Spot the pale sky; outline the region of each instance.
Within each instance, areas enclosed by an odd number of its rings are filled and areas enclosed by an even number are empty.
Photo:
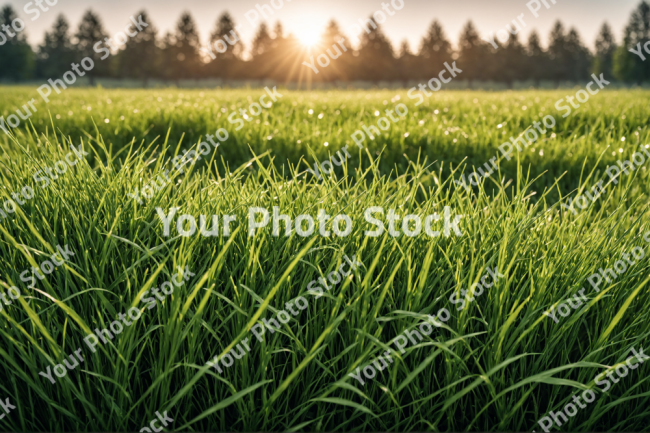
[[[551,0],[546,0],[551,7],[547,10],[542,4],[537,19],[526,5],[530,0],[402,0],[405,6],[398,12],[391,6],[394,16],[388,16],[382,26],[385,32],[396,46],[404,39],[408,39],[412,50],[416,51],[427,28],[434,18],[440,20],[449,39],[455,45],[463,25],[470,19],[474,22],[482,38],[492,31],[497,32],[520,14],[524,14],[524,41],[533,28],[539,31],[545,45],[552,25],[558,18],[568,27],[575,26],[588,47],[593,48],[596,35],[604,20],[612,26],[618,43],[632,10],[639,4],[641,0],[558,0],[554,6]],[[160,32],[173,29],[182,11],[189,11],[198,25],[202,43],[206,43],[219,15],[227,9],[238,24],[243,24],[240,33],[248,48],[259,23],[253,27],[244,16],[258,4],[270,4],[270,0],[187,0],[181,1],[159,0],[60,0],[53,6],[46,6],[50,9],[33,22],[34,13],[27,15],[23,9],[31,0],[0,0],[0,5],[11,4],[26,23],[29,42],[33,45],[42,42],[44,32],[51,27],[57,15],[62,12],[68,19],[75,31],[83,12],[90,8],[99,14],[107,30],[111,35],[121,30],[129,21],[129,17],[144,8]],[[284,3],[267,21],[271,29],[277,20],[282,22],[286,31],[306,37],[314,33],[320,33],[330,19],[335,18],[346,34],[350,37],[349,27],[361,18],[366,18],[392,0],[273,0],[276,6]],[[400,2],[393,0],[399,8]]]

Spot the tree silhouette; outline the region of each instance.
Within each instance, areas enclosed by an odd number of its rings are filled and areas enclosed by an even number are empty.
[[[279,21],[274,25],[273,34],[266,50],[258,59],[261,63],[262,67],[258,70],[263,73],[261,78],[269,78],[278,81],[285,81],[287,78],[287,68],[288,60],[292,55],[292,45],[296,42],[285,36],[284,29]]]
[[[463,78],[469,81],[471,87],[472,81],[483,78],[482,73],[485,64],[487,51],[485,45],[481,40],[472,21],[468,21],[462,30],[459,42],[460,51],[458,61],[459,68],[463,71]]]
[[[254,58],[263,54],[271,49],[272,45],[272,39],[269,33],[268,28],[265,22],[262,22],[253,40],[251,54]]]
[[[18,32],[12,26],[12,22],[18,18],[15,11],[10,5],[6,5],[0,11],[0,25],[7,26],[8,30],[2,34],[6,42],[0,47],[0,79],[8,79],[14,81],[23,80],[31,77],[34,62],[32,49],[27,42],[25,30]],[[14,36],[9,35],[10,31]]]
[[[595,42],[596,54],[595,54],[592,68],[594,73],[598,74],[603,73],[605,77],[613,77],[613,65],[614,55],[617,48],[614,36],[609,25],[605,22],[602,26]]]
[[[642,60],[640,56],[632,54],[628,50],[632,49],[636,50],[640,47],[643,51],[643,46],[650,38],[650,7],[646,1],[642,1],[632,14],[629,22],[625,29],[623,41],[623,45],[618,49],[615,55],[614,68],[616,77],[621,79],[639,84],[645,80],[650,79],[650,62]]]
[[[161,68],[157,75],[162,78],[168,80],[173,80],[177,81],[178,77],[176,76],[177,62],[178,62],[177,58],[178,54],[176,46],[176,41],[173,34],[171,32],[167,31],[163,37],[161,43],[160,57],[159,61]]]
[[[419,78],[417,75],[419,56],[414,55],[407,40],[403,40],[399,49],[397,66],[398,76],[400,80],[404,82],[404,87],[408,87],[408,81]]]
[[[381,25],[377,24],[376,28],[369,27],[370,33],[363,33],[360,39],[360,47],[358,52],[357,63],[358,78],[375,82],[382,80],[392,80],[398,78],[396,71],[392,45],[383,32]]]
[[[518,34],[511,35],[506,45],[496,52],[495,64],[499,66],[498,70],[491,70],[492,78],[498,81],[505,81],[510,89],[513,87],[513,82],[524,79],[526,70],[524,68],[526,57],[526,52],[524,47],[520,42],[518,38]]]
[[[141,17],[148,25],[127,41],[125,49],[120,53],[119,58],[120,74],[124,77],[132,77],[142,80],[143,86],[147,87],[148,80],[153,77],[158,69],[160,60],[160,54],[156,39],[157,31],[150,19],[147,13],[143,10],[135,15],[135,17]]]
[[[347,37],[343,33],[340,27],[336,21],[333,19],[328,22],[328,23],[320,39],[321,41],[320,46],[326,49],[338,43],[341,39],[345,39],[344,45],[349,48],[351,47]]]
[[[567,68],[567,79],[573,81],[580,81],[589,77],[592,60],[591,55],[587,48],[584,46],[578,33],[575,28],[571,28],[568,33],[566,39],[566,44],[565,48],[568,53],[567,58],[569,64]]]
[[[230,60],[235,59],[241,59],[244,51],[244,45],[240,38],[238,33],[235,29],[236,25],[230,14],[228,12],[224,12],[217,21],[216,26],[210,37],[211,44],[220,39],[229,44],[227,49],[224,53],[214,52],[217,58]]]
[[[251,64],[248,68],[246,68],[243,76],[247,78],[264,78],[270,74],[271,68],[271,63],[273,60],[273,56],[271,52],[274,42],[270,34],[267,24],[262,21],[252,42],[251,52],[250,53],[252,57]]]
[[[408,81],[427,79],[437,76],[445,62],[451,63],[455,59],[463,74],[459,80],[469,80],[470,84],[478,80],[497,80],[512,86],[515,81],[532,79],[538,86],[542,80],[565,81],[584,81],[591,71],[624,81],[639,83],[650,79],[650,62],[628,51],[640,48],[646,57],[644,46],[650,39],[650,5],[644,0],[633,11],[625,28],[622,45],[617,47],[612,29],[604,22],[597,35],[594,55],[585,47],[575,27],[567,30],[560,20],[555,22],[549,36],[548,50],[543,50],[538,33],[533,31],[524,45],[514,34],[496,50],[482,41],[472,21],[467,22],[461,32],[457,51],[453,50],[440,22],[433,20],[421,40],[417,55],[413,54],[407,42],[402,41],[396,58],[391,42],[375,22],[367,22],[367,32],[361,32],[358,48],[354,49],[335,21],[331,20],[324,31],[319,44],[306,48],[292,34],[286,35],[282,23],[277,22],[271,32],[266,23],[261,23],[251,44],[251,60],[244,60],[244,47],[232,16],[225,11],[219,18],[210,36],[211,50],[201,58],[197,25],[187,11],[181,15],[174,30],[166,33],[162,39],[157,38],[158,32],[151,24],[126,41],[124,48],[120,51],[120,38],[109,39],[98,15],[90,10],[85,12],[74,35],[70,36],[70,27],[65,17],[59,15],[35,53],[27,43],[25,31],[0,36],[0,80],[24,80],[34,73],[43,78],[59,78],[76,63],[89,56],[95,67],[88,74],[92,85],[99,76],[113,76],[139,79],[145,87],[149,79],[155,77],[171,80],[206,77],[219,77],[231,79],[271,79],[280,82],[325,82],[359,80],[378,81],[400,80],[406,85]],[[0,24],[10,29],[17,16],[11,5],[0,9]],[[315,68],[305,68],[302,62],[314,62]],[[142,11],[143,21],[149,22],[147,14]]]
[[[239,34],[235,29],[236,25],[229,12],[224,12],[217,21],[214,29],[210,36],[210,42],[212,54],[206,68],[209,77],[236,78],[241,74],[242,66],[242,57],[244,50],[244,45],[240,38]]]
[[[332,59],[330,65],[326,68],[320,68],[320,73],[316,76],[302,65],[303,73],[308,73],[310,77],[324,82],[341,81],[345,81],[349,80],[354,69],[355,59],[352,55],[353,51],[347,37],[343,34],[341,29],[337,22],[332,19],[328,23],[320,39],[320,43],[310,52],[304,51],[298,54],[300,62],[309,60],[306,56],[307,54],[316,56],[322,53],[329,56]],[[338,43],[342,39],[343,49]]]
[[[441,24],[438,20],[434,20],[431,24],[426,34],[422,39],[419,54],[420,61],[419,70],[415,73],[420,76],[416,78],[427,78],[433,76],[438,73],[443,66],[445,62],[450,62],[452,59],[452,47],[445,34]]]
[[[201,60],[199,52],[200,44],[197,27],[194,20],[189,12],[184,12],[177,23],[176,30],[173,40],[174,44],[172,50],[175,56],[172,61],[172,70],[174,71],[176,79],[184,79],[199,78],[203,72],[203,64]]]
[[[526,59],[524,60],[523,71],[524,77],[534,81],[536,86],[539,86],[541,80],[543,79],[550,78],[547,69],[549,62],[546,53],[541,46],[541,39],[536,31],[532,31],[529,37],[526,50]]]
[[[69,31],[70,27],[66,18],[61,14],[57,16],[51,30],[45,33],[43,44],[38,47],[38,51],[36,65],[37,75],[44,78],[51,78],[60,76],[71,68],[71,64],[75,59],[75,52],[71,40]]]
[[[75,47],[78,55],[77,62],[81,61],[83,58],[88,57],[92,59],[94,63],[94,67],[91,71],[87,72],[91,85],[94,85],[95,78],[101,76],[106,76],[109,74],[111,57],[106,57],[107,53],[103,52],[99,54],[94,51],[93,47],[97,44],[100,49],[107,48],[108,35],[104,29],[100,19],[92,10],[88,10],[83,16],[75,36],[77,42]],[[103,61],[101,57],[105,57]]]
[[[415,57],[411,50],[408,40],[404,39],[401,43],[398,52],[397,58],[401,59],[403,58],[407,58],[411,56]]]
[[[549,78],[555,81],[558,86],[560,81],[568,79],[572,61],[571,62],[570,53],[567,49],[567,36],[565,32],[563,24],[558,20],[555,23],[551,31],[548,53],[550,62],[549,73]]]
[[[274,27],[272,39],[270,50],[272,52],[280,57],[288,55],[290,50],[288,44],[287,46],[288,39],[285,35],[284,29],[281,22],[277,21]]]

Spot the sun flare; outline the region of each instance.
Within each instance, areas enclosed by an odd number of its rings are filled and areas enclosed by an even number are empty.
[[[310,47],[314,46],[318,44],[320,40],[320,36],[317,30],[312,28],[301,28],[297,33],[297,37],[300,43],[306,47]]]

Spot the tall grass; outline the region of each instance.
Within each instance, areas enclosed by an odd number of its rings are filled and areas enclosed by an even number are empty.
[[[0,223],[0,285],[19,287],[24,296],[0,312],[0,398],[8,397],[18,408],[0,421],[3,431],[137,431],[165,409],[174,421],[169,430],[216,431],[380,431],[507,431],[539,430],[536,422],[550,410],[559,411],[579,388],[592,387],[599,398],[561,428],[572,431],[630,431],[648,428],[650,386],[644,363],[604,395],[594,387],[593,377],[629,356],[629,348],[649,346],[647,274],[650,266],[647,256],[596,294],[585,279],[639,245],[650,252],[642,235],[648,231],[648,169],[635,171],[576,217],[560,206],[558,200],[603,178],[603,165],[630,154],[647,136],[647,93],[613,92],[598,95],[576,115],[557,123],[555,137],[501,165],[502,170],[469,192],[454,183],[462,169],[486,162],[509,135],[517,135],[563,95],[554,92],[446,93],[417,108],[409,104],[409,116],[386,135],[353,153],[347,164],[319,182],[306,172],[300,156],[323,158],[351,141],[348,135],[396,101],[394,92],[289,93],[256,124],[235,134],[207,162],[192,167],[140,206],[126,195],[162,171],[168,158],[219,127],[230,127],[215,107],[244,105],[248,91],[200,92],[169,90],[153,92],[71,90],[50,105],[52,120],[39,110],[30,129],[17,131],[15,141],[3,137],[3,201],[25,185],[32,185],[37,195]],[[445,205],[462,216],[463,237],[367,237],[363,211],[372,206],[395,208],[400,215],[441,213]],[[272,237],[270,227],[249,238],[247,231],[247,208],[277,206],[289,216],[344,213],[352,217],[354,230],[348,237]],[[363,386],[347,375],[387,350],[392,339],[442,308],[448,308],[452,318],[417,345],[410,344],[388,369]],[[253,341],[250,353],[220,374],[205,364],[247,337],[257,318],[269,318],[300,295],[309,299],[309,308],[260,343]],[[238,215],[230,237],[164,237],[155,208],[179,207],[178,214]],[[142,310],[142,318],[94,354],[82,341],[90,330],[107,328],[117,315],[135,305]],[[31,179],[38,167],[51,166],[68,152],[71,140],[93,154],[43,190]],[[142,290],[168,280],[182,265],[198,275],[151,311],[137,301]],[[19,273],[44,260],[66,242],[76,255],[30,290],[20,280]],[[355,255],[364,265],[320,299],[308,295],[307,284],[339,267],[345,255]],[[489,266],[507,275],[460,312],[448,301],[455,291],[466,290],[484,274]],[[81,347],[85,362],[53,384],[37,374]],[[584,288],[590,302],[556,324],[542,313]],[[3,90],[10,102],[27,96],[23,90]],[[158,95],[169,104],[158,113],[155,101]],[[82,116],[64,114],[91,105]]]

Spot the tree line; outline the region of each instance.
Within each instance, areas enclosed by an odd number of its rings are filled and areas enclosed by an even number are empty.
[[[650,79],[650,63],[628,51],[650,40],[650,5],[644,0],[633,12],[624,30],[621,45],[617,45],[613,31],[605,21],[595,41],[595,52],[591,52],[584,44],[576,28],[567,29],[558,19],[550,33],[547,48],[543,48],[540,35],[534,30],[525,39],[520,30],[497,48],[482,39],[472,22],[468,21],[460,33],[457,50],[453,48],[439,20],[432,21],[416,52],[404,40],[397,51],[378,23],[361,32],[358,47],[353,50],[350,46],[325,68],[319,67],[319,74],[302,64],[331,49],[342,38],[349,41],[335,20],[329,22],[318,45],[309,51],[291,34],[287,35],[279,21],[271,30],[266,23],[261,23],[251,44],[248,56],[244,56],[246,49],[235,29],[236,23],[227,11],[219,17],[211,34],[209,49],[201,46],[196,23],[188,11],[183,13],[174,29],[161,36],[145,10],[137,13],[149,25],[121,46],[113,42],[112,56],[103,60],[92,46],[110,37],[99,16],[90,10],[85,13],[76,31],[71,30],[69,22],[60,14],[50,30],[46,32],[43,43],[34,49],[27,43],[26,30],[17,33],[0,46],[0,81],[58,78],[84,57],[91,57],[97,66],[89,73],[91,81],[99,77],[139,79],[146,86],[150,79],[172,81],[207,78],[238,79],[271,79],[279,82],[388,81],[405,81],[427,79],[436,76],[444,62],[456,62],[465,80],[505,82],[509,85],[516,81],[532,80],[538,84],[543,80],[556,82],[585,80],[593,72],[622,81],[639,84]],[[18,16],[8,4],[0,10],[0,27],[11,26]]]

